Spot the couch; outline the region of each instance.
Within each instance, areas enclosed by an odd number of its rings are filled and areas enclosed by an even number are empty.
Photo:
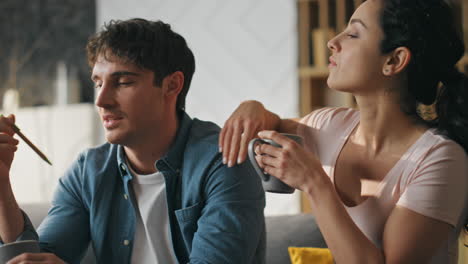
[[[325,242],[316,224],[312,215],[308,214],[299,214],[295,215],[275,216],[266,217],[267,245],[266,264],[285,264],[290,262],[288,251],[288,246],[303,247],[326,247]],[[47,204],[25,204],[20,206],[28,215],[36,228],[46,215],[49,207]],[[93,257],[92,247],[90,247],[85,257],[81,263],[88,264],[92,264],[96,263]]]

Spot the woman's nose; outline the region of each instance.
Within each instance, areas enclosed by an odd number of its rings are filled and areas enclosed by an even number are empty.
[[[332,51],[338,51],[339,49],[339,44],[338,39],[339,35],[336,36],[327,42],[327,47]]]

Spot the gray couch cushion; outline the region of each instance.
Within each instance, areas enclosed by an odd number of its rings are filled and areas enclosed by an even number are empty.
[[[291,263],[289,258],[288,247],[315,247],[326,248],[327,246],[313,216],[310,214],[299,214],[297,215],[291,215],[266,217],[267,250],[266,259],[266,264],[280,264]]]

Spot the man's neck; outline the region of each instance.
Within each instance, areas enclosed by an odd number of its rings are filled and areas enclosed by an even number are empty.
[[[124,146],[125,153],[132,169],[139,174],[150,174],[156,172],[155,162],[165,155],[169,150],[176,136],[180,121],[179,121],[176,114],[168,120],[162,126],[158,126],[159,130],[153,134],[148,135],[146,139],[140,140],[137,144],[133,144],[130,146]]]

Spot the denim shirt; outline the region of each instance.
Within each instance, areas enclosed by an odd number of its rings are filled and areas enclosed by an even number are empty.
[[[219,127],[212,123],[190,118],[187,114],[183,113],[177,135],[167,154],[155,163],[156,167],[165,177],[168,211],[169,219],[173,247],[179,263],[265,263],[265,232],[264,213],[265,199],[260,180],[246,162],[230,168],[221,164],[222,157],[218,150],[218,139]],[[64,176],[60,178],[48,215],[38,229],[41,250],[54,253],[68,263],[79,263],[91,241],[96,257],[97,263],[130,263],[135,234],[136,214],[134,194],[131,185],[132,176],[126,163],[123,147],[107,143],[99,147],[87,150],[81,154]],[[17,240],[34,239],[37,235],[28,218],[25,216],[25,230]]]

